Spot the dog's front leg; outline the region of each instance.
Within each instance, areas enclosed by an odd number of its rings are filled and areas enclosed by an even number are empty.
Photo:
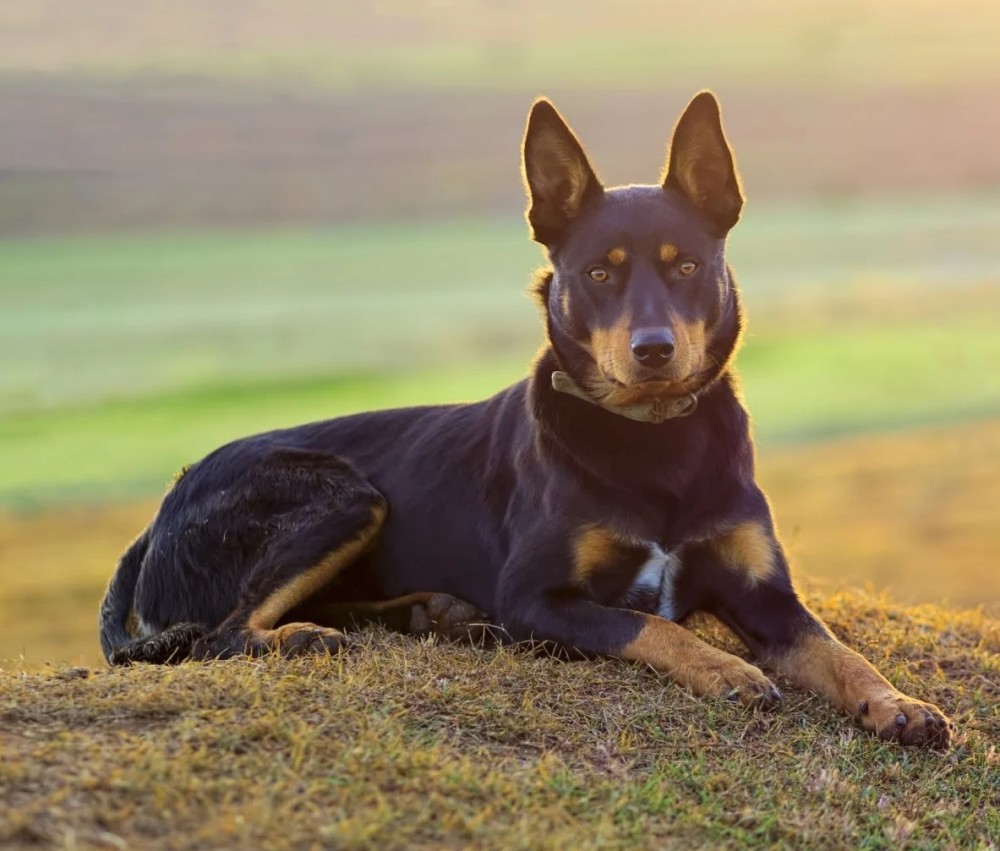
[[[781,699],[781,694],[771,681],[755,666],[733,655],[708,645],[685,628],[659,617],[630,610],[608,607],[579,596],[570,596],[556,591],[545,593],[536,591],[508,597],[501,618],[505,628],[515,640],[546,640],[587,653],[621,658],[647,664],[698,695],[727,698],[751,705],[770,705]]]
[[[808,610],[798,598],[791,583],[786,560],[769,517],[737,524],[711,541],[684,549],[685,569],[702,582],[712,610],[738,634],[763,659],[793,683],[820,694],[859,721],[863,727],[885,739],[932,747],[948,747],[951,733],[949,721],[936,706],[910,697],[899,691],[862,656],[839,642],[817,616]]]

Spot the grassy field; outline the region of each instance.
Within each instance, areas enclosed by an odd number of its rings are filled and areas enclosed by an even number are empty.
[[[284,230],[37,239],[0,242],[0,403],[0,414],[241,381],[406,369],[451,361],[484,361],[508,352],[525,359],[536,347],[540,330],[525,296],[529,275],[542,258],[513,211],[507,218],[348,226],[323,230]],[[941,324],[938,314],[981,304],[953,298],[956,291],[996,281],[1000,247],[992,236],[1000,230],[1000,204],[992,196],[837,202],[808,201],[752,205],[731,237],[730,252],[758,333],[777,312],[793,328],[808,318],[830,327],[864,310],[890,333],[916,318]],[[927,347],[955,355],[962,351],[944,339]]]
[[[527,279],[540,256],[516,221],[472,220],[411,225],[358,226],[331,230],[33,240],[0,244],[0,362],[0,507],[30,507],[64,499],[131,496],[156,490],[176,468],[234,436],[373,407],[482,398],[521,377],[542,336],[536,312],[525,296]],[[751,313],[750,333],[740,363],[760,439],[775,442],[919,423],[955,421],[1000,413],[1000,341],[992,328],[999,303],[994,280],[997,245],[987,237],[1000,226],[1000,207],[984,200],[763,205],[734,232],[731,252]]]
[[[158,491],[177,469],[229,440],[256,432],[372,408],[484,398],[525,374],[528,356],[508,358],[464,366],[446,365],[398,374],[364,373],[341,378],[226,385],[152,397],[5,416],[0,422],[0,506],[22,510],[79,500],[131,498]],[[904,323],[889,333],[871,323],[845,331],[791,331],[751,340],[741,361],[747,399],[755,418],[757,436],[765,446],[847,433],[994,416],[1000,411],[1000,379],[991,365],[1000,361],[1000,344],[987,314],[966,311],[959,322],[943,327],[927,320]]]
[[[916,752],[873,740],[818,699],[782,684],[787,700],[772,713],[749,713],[732,704],[705,702],[639,668],[613,661],[566,663],[509,649],[487,651],[371,632],[357,633],[338,657],[287,662],[276,659],[104,671],[65,669],[43,675],[0,675],[0,843],[6,847],[110,848],[305,847],[358,848],[691,848],[710,847],[995,848],[1000,831],[1000,623],[977,614],[951,612],[929,606],[907,611],[863,594],[814,602],[837,634],[874,660],[899,688],[940,705],[957,725],[956,745],[947,753]],[[697,629],[704,638],[736,651],[736,643],[706,620]]]

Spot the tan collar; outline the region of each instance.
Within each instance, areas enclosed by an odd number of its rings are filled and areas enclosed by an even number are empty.
[[[689,416],[697,408],[697,397],[692,394],[679,397],[660,399],[624,406],[610,406],[594,398],[576,383],[570,375],[561,371],[554,371],[551,376],[553,390],[571,395],[600,407],[610,412],[632,420],[659,424],[669,419]]]

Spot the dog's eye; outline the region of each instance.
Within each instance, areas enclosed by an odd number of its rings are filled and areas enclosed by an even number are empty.
[[[606,269],[599,266],[595,266],[588,271],[588,276],[594,281],[598,283],[605,283],[609,278],[609,274]]]
[[[686,277],[692,275],[698,268],[698,264],[692,260],[685,260],[677,267],[680,275]]]

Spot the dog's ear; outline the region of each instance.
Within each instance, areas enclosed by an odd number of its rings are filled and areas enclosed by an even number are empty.
[[[744,200],[732,152],[723,131],[719,103],[710,91],[702,91],[694,97],[675,126],[662,179],[663,188],[679,190],[701,211],[721,236],[728,232],[738,220]]]
[[[529,114],[523,141],[523,175],[529,199],[527,218],[534,240],[550,247],[557,241],[569,223],[577,217],[584,206],[603,193],[603,188],[598,177],[590,165],[579,141],[551,102],[541,97],[533,105]]]

